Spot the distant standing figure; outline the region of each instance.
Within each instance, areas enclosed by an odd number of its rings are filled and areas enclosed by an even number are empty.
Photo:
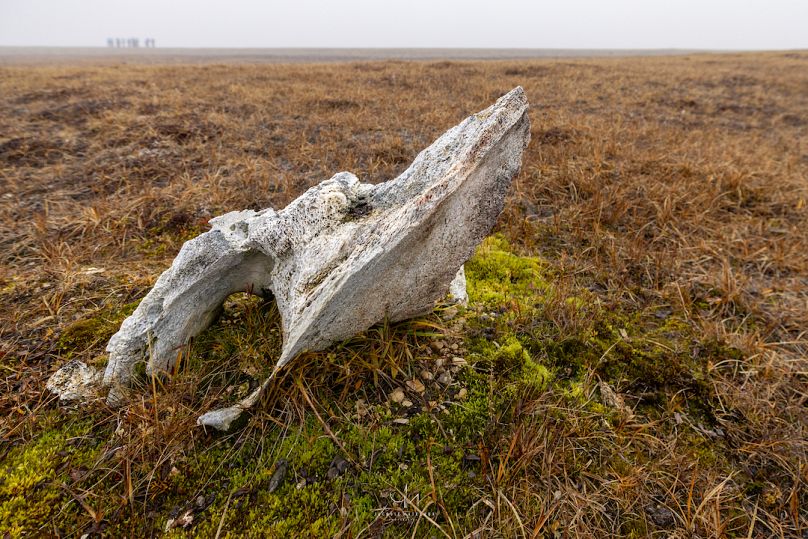
[[[107,47],[114,47],[114,42],[113,38],[107,38],[106,43],[107,41]]]

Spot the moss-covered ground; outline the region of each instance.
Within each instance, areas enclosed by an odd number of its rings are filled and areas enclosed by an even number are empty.
[[[702,527],[701,519],[720,519],[727,535],[740,535],[752,525],[749,514],[731,508],[746,493],[773,489],[738,463],[743,454],[721,425],[730,420],[714,390],[716,365],[739,358],[739,351],[721,343],[707,342],[674,311],[628,314],[606,306],[590,291],[559,288],[549,266],[539,258],[517,255],[502,236],[487,239],[466,267],[470,299],[469,308],[442,307],[425,319],[378,327],[322,353],[302,356],[278,382],[260,410],[231,435],[213,435],[193,426],[194,415],[204,407],[241,397],[259,381],[280,350],[279,320],[274,305],[249,298],[232,298],[221,319],[184,353],[184,366],[174,379],[145,381],[141,400],[122,410],[110,410],[100,403],[76,411],[50,406],[4,454],[0,484],[0,531],[10,535],[91,533],[141,536],[164,531],[169,536],[343,537],[459,536],[477,532],[554,536],[580,521],[612,515],[621,534],[640,537],[658,530]],[[132,307],[106,308],[67,329],[59,342],[65,358],[108,337],[108,332]],[[728,475],[718,492],[705,492],[706,485],[689,484],[654,462],[684,460]],[[608,497],[614,489],[634,491],[637,497]],[[405,391],[403,405],[389,398],[397,387]],[[790,493],[769,492],[772,505]],[[647,477],[656,476],[657,488],[648,492]]]

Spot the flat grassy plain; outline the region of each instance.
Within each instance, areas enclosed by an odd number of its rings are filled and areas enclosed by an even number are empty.
[[[480,537],[806,537],[808,524],[808,52],[508,61],[390,61],[317,64],[5,66],[0,73],[0,534],[17,535],[201,536]],[[374,184],[394,178],[432,139],[517,85],[523,85],[531,102],[532,140],[497,228],[467,266],[471,303],[465,311],[442,307],[423,319],[378,327],[322,353],[304,355],[288,368],[248,423],[227,436],[207,433],[193,424],[200,413],[239,397],[273,364],[279,349],[279,320],[273,304],[235,296],[213,327],[181,351],[181,368],[171,376],[144,379],[136,400],[115,410],[100,400],[84,407],[63,407],[44,389],[48,376],[71,357],[103,366],[105,343],[188,239],[207,229],[209,218],[234,209],[284,206],[311,186],[345,169]],[[390,399],[400,387],[411,406]]]

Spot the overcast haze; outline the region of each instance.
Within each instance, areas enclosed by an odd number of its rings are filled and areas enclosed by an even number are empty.
[[[138,0],[0,0],[0,46],[105,46],[107,37],[155,38],[158,47],[402,47],[585,48],[786,49],[808,48],[808,1],[790,0],[751,1],[747,0],[574,0],[570,1],[464,0],[386,0],[300,0],[288,2],[251,0]]]

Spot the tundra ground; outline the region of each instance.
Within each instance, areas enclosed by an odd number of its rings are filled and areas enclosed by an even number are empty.
[[[808,52],[665,57],[463,62],[362,62],[321,65],[72,65],[0,68],[0,498],[0,532],[9,535],[244,536],[805,537],[808,522]],[[431,316],[399,324],[384,324],[324,352],[302,356],[283,373],[257,412],[232,435],[213,435],[193,425],[199,413],[239,397],[258,381],[279,352],[279,320],[272,304],[234,296],[215,325],[183,350],[177,373],[142,381],[140,396],[125,408],[111,409],[102,402],[66,409],[45,390],[46,378],[71,357],[103,366],[106,341],[188,239],[207,229],[207,219],[232,209],[282,207],[309,187],[345,169],[374,184],[395,177],[436,136],[517,85],[523,85],[531,102],[532,140],[497,228],[467,266],[471,303],[467,311],[441,307]]]

